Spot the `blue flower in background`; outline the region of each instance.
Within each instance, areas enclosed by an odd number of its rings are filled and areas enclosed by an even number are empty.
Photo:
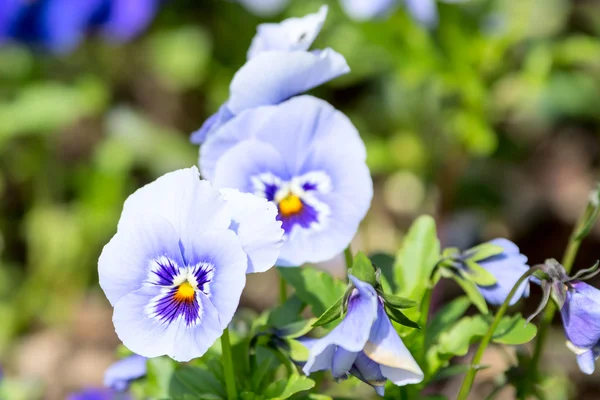
[[[147,371],[146,363],[147,358],[137,355],[132,355],[128,357],[120,360],[111,365],[105,372],[104,379],[104,385],[107,387],[121,392],[126,390],[129,386],[130,382],[146,375]]]
[[[479,261],[478,264],[490,272],[497,280],[496,284],[489,286],[478,286],[479,290],[485,299],[491,304],[499,305],[503,303],[511,290],[523,274],[529,270],[527,263],[527,257],[520,253],[518,246],[507,239],[499,238],[489,242],[490,244],[502,247],[505,250],[501,254]],[[524,281],[511,300],[510,305],[515,304],[522,297],[528,297],[529,293],[529,281]]]
[[[248,61],[235,75],[231,83],[229,100],[221,106],[218,112],[207,120],[198,131],[192,133],[190,140],[196,144],[201,144],[214,134],[226,123],[244,111],[260,106],[277,104],[349,72],[349,68],[343,56],[331,49],[307,51],[319,32],[327,14],[327,7],[323,6],[318,13],[299,18],[291,18],[279,24],[268,24],[260,25],[248,53]]]
[[[75,393],[69,395],[66,400],[132,400],[131,396],[127,394],[118,393],[110,389],[100,388],[88,388]]]
[[[382,17],[390,13],[403,2],[399,0],[340,0],[342,8],[353,20],[362,21]],[[408,11],[416,21],[426,26],[431,27],[436,25],[438,21],[438,16],[436,0],[405,0],[404,3]],[[441,0],[447,3],[454,3],[466,0]]]
[[[228,193],[227,198],[206,181],[201,181],[196,167],[169,173],[140,189],[130,196],[125,203],[116,234],[104,248],[99,260],[100,285],[114,308],[113,320],[117,334],[124,344],[135,353],[145,357],[169,356],[179,362],[202,356],[220,336],[231,320],[236,309],[245,283],[245,272],[262,271],[271,267],[277,258],[283,232],[277,220],[275,207],[263,199],[252,201],[238,193]],[[261,237],[249,240],[247,235],[235,233],[254,229]],[[248,205],[251,215],[239,212],[238,201]]]
[[[275,106],[262,106],[245,111],[222,127],[218,135],[212,136],[201,148],[200,165],[203,176],[212,181],[215,186],[221,188],[233,188],[265,198],[277,205],[279,219],[285,232],[285,240],[277,263],[282,266],[297,266],[307,262],[317,262],[329,260],[344,250],[353,238],[370,205],[373,192],[373,186],[366,160],[366,149],[356,129],[347,117],[326,102],[310,96],[298,96]]]
[[[588,374],[592,374],[595,369],[595,360],[600,356],[600,290],[580,281],[574,281],[566,284],[568,288],[565,302],[561,310],[561,314],[566,336],[568,340],[568,346],[577,356],[578,365],[582,372]]]
[[[385,384],[388,379],[398,386],[418,383],[423,380],[424,374],[400,338],[385,311],[382,303],[373,287],[367,283],[361,281],[350,275],[351,280],[355,287],[349,298],[347,312],[341,323],[326,336],[314,341],[303,341],[309,350],[309,357],[302,370],[306,375],[322,370],[330,370],[335,379],[343,379],[352,374],[373,387],[379,395],[383,396]]]
[[[129,40],[145,29],[154,17],[159,4],[159,0],[39,0],[35,1],[19,0],[7,0],[0,8],[0,41],[12,40],[42,47],[55,52],[68,52],[76,48],[88,33],[92,31],[99,31],[102,36],[111,41],[120,42]]]
[[[274,15],[279,13],[284,10],[287,5],[289,4],[290,0],[238,0],[247,10],[256,15],[265,17]]]

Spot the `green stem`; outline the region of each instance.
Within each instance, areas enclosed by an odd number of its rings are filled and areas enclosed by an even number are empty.
[[[469,394],[475,378],[475,376],[480,366],[481,359],[497,328],[501,320],[509,306],[510,301],[524,281],[530,277],[535,272],[541,268],[537,266],[529,269],[526,273],[522,275],[513,287],[498,311],[490,327],[483,338],[476,352],[470,365],[470,368],[462,384],[457,400],[466,400]]]
[[[351,245],[347,245],[349,246],[344,250],[344,253],[345,261],[347,269],[350,269],[352,266],[353,262],[353,258],[351,250]]]
[[[557,308],[553,302],[549,302],[542,317],[538,330],[534,350],[528,370],[529,379],[531,384],[537,383],[539,375],[539,365],[547,336],[548,331],[555,315]],[[595,208],[592,204],[588,204],[584,212],[575,226],[572,233],[568,244],[562,259],[562,264],[567,274],[569,274],[571,270],[583,238],[580,235],[581,230],[592,216]]]
[[[419,324],[421,328],[421,336],[423,341],[422,345],[421,354],[421,367],[423,368],[426,363],[426,355],[427,351],[426,346],[426,339],[428,320],[430,304],[431,304],[432,288],[428,287],[425,292],[423,296],[420,309],[421,313],[419,321]]]
[[[223,333],[221,337],[222,355],[222,359],[224,367],[224,372],[227,392],[227,396],[228,400],[238,400],[237,391],[233,363],[231,345],[229,335],[229,331],[227,327]]]
[[[279,296],[280,304],[284,304],[287,300],[287,284],[284,278],[280,274],[279,281]]]

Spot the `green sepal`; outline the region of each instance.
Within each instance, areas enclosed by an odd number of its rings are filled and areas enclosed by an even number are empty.
[[[278,336],[285,338],[294,339],[305,335],[312,330],[313,325],[317,320],[317,318],[313,318],[306,320],[301,320],[287,325],[278,329]]]
[[[312,325],[314,327],[322,326],[334,321],[342,316],[344,309],[345,294],[344,296],[342,296],[317,319]]]
[[[309,352],[308,348],[299,341],[295,339],[286,339],[286,345],[287,343],[290,358],[295,362],[303,362],[307,361],[309,356]]]
[[[461,287],[467,296],[470,300],[478,309],[484,315],[490,313],[486,302],[483,296],[480,292],[475,283],[469,280],[464,279],[463,277],[453,273],[452,277]]]
[[[460,251],[458,248],[454,247],[444,248],[441,255],[442,259],[445,258],[455,258],[459,256],[460,255]]]
[[[492,286],[496,284],[497,280],[495,276],[480,265],[476,262],[472,260],[465,260],[466,270],[461,270],[461,275],[466,279],[470,280],[479,286]]]
[[[385,308],[387,315],[393,320],[401,325],[417,329],[421,329],[421,327],[415,322],[411,320],[405,315],[400,311],[394,308],[388,307],[386,304]]]
[[[354,259],[354,261],[351,269],[349,272],[356,278],[375,287],[377,286],[377,282],[375,270],[370,259],[362,252],[358,252]]]
[[[387,306],[392,307],[398,309],[406,309],[415,307],[418,303],[418,302],[410,299],[390,294],[383,293],[382,291],[378,291],[379,296],[383,298]]]
[[[465,251],[464,253],[465,259],[471,260],[476,262],[484,260],[488,258],[502,254],[504,252],[504,248],[500,246],[489,243],[483,243]]]

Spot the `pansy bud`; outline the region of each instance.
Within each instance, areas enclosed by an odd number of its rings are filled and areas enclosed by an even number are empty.
[[[372,286],[350,275],[351,280],[355,287],[349,296],[347,312],[341,323],[322,339],[303,341],[309,349],[309,357],[302,370],[307,374],[322,370],[330,370],[335,379],[345,379],[350,373],[374,387],[379,395],[383,395],[385,382],[389,380],[399,386],[422,382],[424,374],[400,338],[385,311],[382,300]]]

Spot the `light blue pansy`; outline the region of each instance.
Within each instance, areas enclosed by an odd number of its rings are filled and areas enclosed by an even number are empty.
[[[351,374],[372,386],[383,397],[385,384],[388,380],[399,386],[418,383],[423,380],[424,374],[398,335],[384,309],[383,304],[373,287],[369,284],[349,276],[355,288],[349,298],[346,315],[336,328],[323,338],[316,340],[306,340],[302,341],[309,350],[309,357],[302,370],[308,375],[319,370],[330,370],[334,378],[342,379]]]
[[[505,300],[512,288],[523,274],[529,270],[527,263],[527,257],[520,253],[518,246],[509,240],[502,238],[491,240],[489,243],[503,248],[503,253],[477,262],[496,278],[496,283],[491,286],[478,286],[479,291],[490,304],[501,305]],[[529,293],[529,283],[526,279],[520,286],[515,294],[510,301],[510,305],[514,305],[521,297],[528,297]]]
[[[236,116],[246,110],[265,105],[274,105],[318,86],[348,72],[349,68],[343,56],[331,49],[307,51],[322,27],[328,9],[324,5],[319,12],[300,18],[292,18],[277,24],[267,24],[259,26],[257,34],[253,41],[248,54],[249,59],[235,75],[231,83],[229,100],[195,132],[191,136],[192,143],[200,144],[219,131],[221,127]]]
[[[274,15],[282,11],[288,5],[290,0],[238,0],[247,10],[256,15],[265,17]]]
[[[592,374],[595,369],[595,362],[598,358],[600,354],[600,290],[586,283],[578,281],[574,281],[567,284],[568,286],[566,300],[561,310],[561,314],[566,336],[568,340],[568,346],[577,356],[578,364],[581,371],[587,374]]]
[[[124,391],[128,388],[131,381],[138,379],[146,375],[147,371],[146,363],[147,358],[135,354],[122,359],[114,363],[105,371],[104,380],[104,385],[107,387],[120,392]]]
[[[270,268],[277,257],[283,231],[276,220],[274,208],[262,199],[256,199],[257,206],[253,215],[233,215],[231,203],[248,200],[230,192],[227,199],[207,181],[201,181],[196,167],[169,173],[133,193],[125,203],[116,234],[104,248],[99,260],[100,285],[114,308],[113,320],[117,335],[130,350],[144,357],[167,355],[178,361],[186,361],[201,356],[219,338],[235,313],[245,282],[245,275],[248,270],[261,271]],[[238,233],[249,223],[265,234],[264,238],[248,240]]]
[[[203,176],[210,180],[219,188],[233,188],[265,198],[276,205],[285,234],[278,265],[287,266],[297,266],[307,262],[319,262],[331,259],[346,248],[356,233],[359,224],[369,208],[373,192],[373,185],[367,165],[365,147],[356,129],[347,117],[326,102],[310,96],[298,96],[275,106],[264,106],[247,110],[225,125],[218,134],[209,139],[201,148],[200,164]]]

